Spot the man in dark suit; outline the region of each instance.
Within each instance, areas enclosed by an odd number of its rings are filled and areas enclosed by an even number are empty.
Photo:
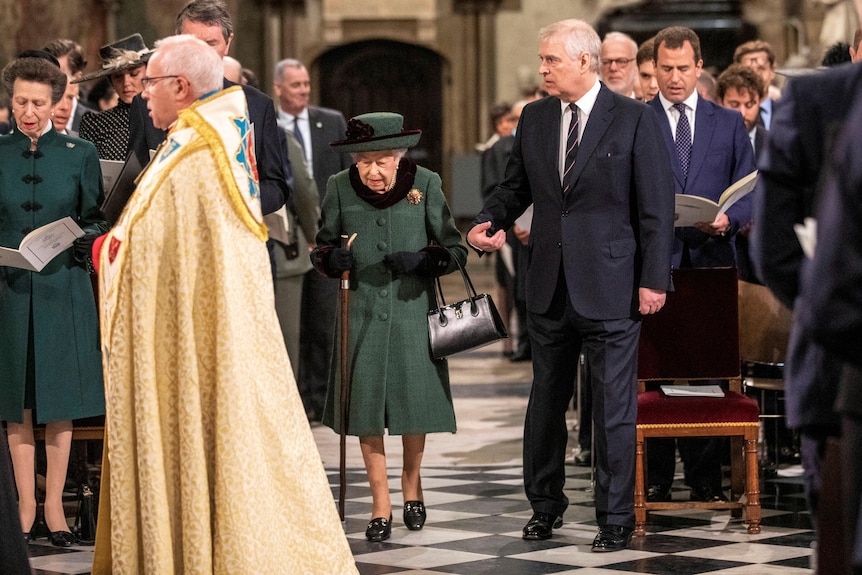
[[[784,373],[787,426],[800,432],[800,443],[808,503],[813,515],[817,516],[821,498],[833,499],[835,491],[823,488],[821,468],[828,448],[841,433],[840,418],[834,409],[843,363],[834,353],[813,340],[800,321],[800,311],[807,306],[800,282],[808,262],[793,226],[815,215],[826,173],[838,133],[846,123],[850,103],[862,89],[862,64],[835,68],[819,74],[795,78],[789,82],[776,108],[769,140],[759,159],[762,188],[755,196],[753,254],[760,277],[782,303],[794,311]],[[821,537],[821,530],[832,526],[817,523],[819,562],[839,555],[834,549],[835,537]],[[838,510],[847,502],[838,502]]]
[[[279,102],[278,121],[280,128],[291,132],[302,147],[307,168],[314,178],[322,205],[329,177],[349,167],[352,163],[350,156],[330,147],[330,142],[344,139],[347,127],[344,116],[336,110],[309,105],[310,79],[307,69],[299,60],[285,59],[277,63],[274,75],[274,86]],[[305,274],[303,282],[299,365],[295,366],[297,383],[310,421],[319,420],[322,413],[329,376],[330,359],[335,333],[339,280],[325,277],[312,268]]]
[[[550,97],[527,105],[522,112],[504,181],[493,191],[466,238],[477,251],[496,251],[505,243],[505,231],[530,204],[534,203],[534,222],[530,236],[527,293],[529,331],[532,343],[534,379],[525,422],[524,443],[524,482],[534,513],[522,532],[525,539],[548,539],[561,524],[568,502],[563,490],[565,478],[564,464],[568,434],[564,413],[571,398],[582,348],[588,361],[593,403],[596,473],[595,502],[599,532],[592,545],[593,552],[615,551],[627,548],[634,526],[635,437],[636,415],[636,359],[641,315],[659,312],[671,287],[670,269],[673,217],[673,178],[654,112],[638,101],[613,93],[598,81],[600,41],[595,31],[582,20],[563,20],[540,31],[540,73]]]
[[[742,116],[756,158],[758,154],[763,148],[768,132],[765,127],[758,122],[760,111],[759,103],[766,94],[766,87],[762,78],[750,67],[735,63],[726,69],[717,78],[716,86],[717,102],[725,108],[737,110]],[[749,253],[749,225],[742,228],[735,236],[738,274],[740,280],[761,285],[754,269]]]
[[[279,137],[277,124],[272,100],[257,89],[243,85],[242,89],[246,97],[250,119],[254,127],[254,144],[259,177],[261,205],[264,214],[273,213],[284,204],[290,192],[284,171],[286,153],[283,142]],[[221,0],[193,0],[182,9],[177,18],[176,33],[193,35],[207,43],[223,58],[227,55],[234,35],[231,19]],[[129,150],[136,154],[141,165],[145,166],[150,160],[150,151],[155,149],[165,140],[165,132],[154,127],[143,99],[138,95],[133,100],[129,114],[130,134]],[[224,80],[224,88],[234,86],[232,82]]]
[[[741,115],[702,98],[695,89],[703,66],[699,38],[694,31],[685,27],[675,26],[661,30],[654,39],[654,53],[659,94],[649,104],[657,114],[673,172],[675,193],[701,196],[717,202],[723,190],[755,169],[752,147]],[[675,227],[673,268],[736,266],[735,234],[750,221],[750,200],[746,196],[712,222],[697,222],[694,227]],[[679,439],[678,444],[685,466],[686,483],[691,486],[691,499],[699,501],[719,501],[725,499],[721,489],[720,440],[701,438]],[[669,500],[674,470],[674,439],[651,439],[648,444],[648,499],[652,501]]]
[[[55,39],[44,46],[43,50],[56,57],[61,69],[71,80],[81,77],[87,64],[82,48],[78,43],[68,39]],[[70,119],[66,128],[68,134],[77,137],[81,119],[85,113],[93,111],[81,102],[79,96],[79,88],[74,88],[71,103]]]
[[[858,144],[858,126],[862,125],[862,97],[857,93],[842,134],[837,141],[817,212],[818,229],[815,256],[802,275],[802,306],[797,307],[800,322],[819,344],[845,362],[837,393],[836,409],[841,415],[841,485],[830,487],[829,497],[838,504],[844,522],[833,515],[828,519],[837,523],[836,536],[844,535],[846,562],[855,574],[862,573],[862,462],[862,358],[862,291],[858,288],[862,280],[862,151]],[[836,566],[831,572],[839,572],[840,567]],[[840,572],[851,572],[845,566]],[[827,572],[822,567],[817,572]]]

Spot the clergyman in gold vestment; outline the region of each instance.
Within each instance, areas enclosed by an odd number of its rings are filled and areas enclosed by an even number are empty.
[[[144,78],[144,97],[157,128],[170,129],[114,228],[99,245],[100,295],[107,410],[106,449],[93,573],[97,575],[246,574],[358,574],[335,508],[324,470],[294,384],[274,308],[272,284],[259,199],[251,129],[242,92],[238,86],[222,91],[222,60],[205,43],[190,36],[176,36],[159,41]]]

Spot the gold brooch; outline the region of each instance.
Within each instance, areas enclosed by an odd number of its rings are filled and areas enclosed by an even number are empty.
[[[407,194],[407,199],[409,203],[414,205],[418,205],[424,195],[417,189],[411,189]]]

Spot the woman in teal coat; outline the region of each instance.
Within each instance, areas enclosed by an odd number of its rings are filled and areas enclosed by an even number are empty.
[[[0,420],[5,420],[18,493],[20,521],[27,539],[36,518],[33,421],[46,424],[47,466],[44,517],[54,545],[68,546],[75,542],[66,522],[62,499],[71,444],[72,420],[104,414],[104,396],[97,313],[89,274],[70,248],[53,259],[38,273],[12,267],[0,267]],[[86,232],[98,233],[107,229],[99,208],[104,193],[96,149],[91,143],[56,133],[50,120],[52,110],[65,92],[67,77],[55,64],[41,57],[23,57],[9,63],[2,72],[3,85],[10,94],[17,130],[12,134],[0,137],[0,246],[16,248],[29,231],[70,215]]]
[[[439,176],[404,157],[404,152],[418,142],[421,131],[403,131],[403,117],[397,114],[380,112],[357,116],[348,122],[347,139],[330,145],[353,155],[354,166],[330,178],[322,209],[322,225],[312,259],[317,269],[331,277],[340,277],[343,271],[350,270],[349,323],[349,359],[351,387],[346,433],[358,436],[373,497],[372,519],[365,533],[370,541],[382,541],[390,536],[392,515],[383,438],[384,428],[392,435],[401,435],[404,452],[402,487],[404,502],[403,520],[410,530],[422,529],[426,517],[419,475],[426,433],[456,431],[446,360],[432,359],[427,332],[427,313],[434,301],[434,277],[457,270],[456,259],[464,265],[467,253],[444,198]],[[340,424],[338,357],[335,353],[323,422],[338,432]],[[342,234],[357,236],[349,249],[340,247]]]

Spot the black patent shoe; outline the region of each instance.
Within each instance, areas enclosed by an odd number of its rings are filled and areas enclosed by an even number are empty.
[[[23,536],[25,543],[25,544],[29,544],[29,543],[31,539],[31,534],[32,530],[29,532],[23,532]]]
[[[627,527],[614,525],[599,526],[599,531],[593,542],[592,547],[592,552],[613,552],[623,550],[629,546],[633,532],[633,529]]]
[[[421,530],[423,527],[426,520],[426,510],[423,501],[407,501],[404,505],[403,519],[405,524],[409,530]]]
[[[77,543],[77,540],[71,532],[67,531],[54,531],[56,532],[51,532],[49,538],[52,545],[59,547],[69,547]]]
[[[563,523],[562,517],[546,513],[539,512],[535,512],[523,530],[522,538],[526,540],[543,540],[551,538],[553,530],[561,527]]]
[[[391,513],[388,519],[381,517],[372,519],[369,523],[366,529],[366,539],[372,542],[379,542],[390,538],[391,532],[391,528],[392,516]]]

